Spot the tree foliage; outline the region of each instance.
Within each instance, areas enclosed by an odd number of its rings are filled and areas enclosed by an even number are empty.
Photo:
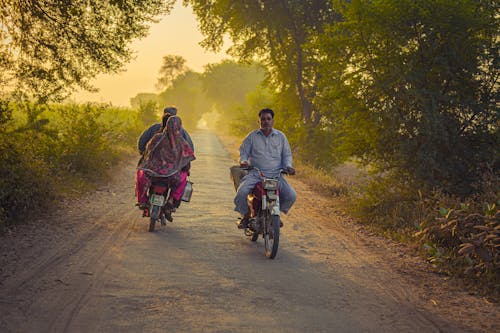
[[[188,129],[192,129],[195,128],[203,113],[209,112],[211,104],[208,101],[202,89],[201,74],[189,70],[174,79],[171,86],[159,95],[160,107],[164,107],[168,105],[172,105],[176,106],[178,110],[178,114],[182,120],[183,126]]]
[[[158,95],[153,93],[139,93],[134,97],[130,99],[131,107],[138,110],[138,116],[144,126],[149,126],[153,123],[157,122],[160,117],[159,106],[159,102]]]
[[[129,42],[146,35],[149,23],[153,22],[156,16],[170,11],[175,1],[171,0],[84,0],[70,1],[0,0],[0,90],[3,95],[14,92],[19,96],[35,97],[43,99],[55,99],[65,97],[75,86],[90,90],[94,89],[88,81],[97,74],[117,72],[125,62],[131,59],[132,53],[128,46]]]
[[[130,105],[131,107],[136,109],[140,107],[142,105],[148,103],[157,103],[158,101],[158,95],[153,93],[138,93],[137,95],[130,99]]]
[[[206,66],[202,76],[203,89],[207,97],[213,104],[216,110],[222,117],[221,121],[218,126],[220,128],[226,128],[233,125],[232,122],[237,118],[240,113],[248,111],[247,104],[247,94],[254,92],[264,79],[265,73],[264,69],[258,63],[246,64],[228,60],[225,60],[219,63],[211,64]]]
[[[243,60],[253,59],[263,62],[266,66],[269,73],[269,81],[275,90],[282,94],[282,107],[297,112],[305,127],[311,129],[319,124],[321,117],[320,109],[315,108],[314,99],[316,98],[318,73],[316,68],[318,63],[314,52],[304,47],[313,40],[318,33],[322,31],[324,24],[336,21],[339,17],[335,12],[330,1],[317,0],[231,1],[184,0],[184,4],[190,4],[198,18],[201,30],[206,37],[201,44],[216,51],[222,47],[224,35],[228,35],[234,44],[229,52]]]
[[[287,120],[284,127],[297,151],[305,159],[317,166],[326,167],[350,156],[358,158],[382,172],[388,171],[405,179],[421,182],[424,186],[441,188],[454,193],[466,193],[472,190],[471,186],[487,169],[498,170],[498,92],[499,62],[498,7],[495,1],[453,0],[397,1],[376,0],[336,1],[230,1],[185,0],[184,4],[191,4],[205,36],[203,43],[206,48],[219,49],[226,35],[234,42],[229,52],[243,60],[260,59],[269,74],[267,81],[277,97],[274,101],[281,115]]]
[[[332,105],[334,112],[327,115],[328,119],[341,125],[344,147],[352,154],[377,167],[379,171],[396,170],[402,178],[417,180],[421,186],[438,187],[454,193],[467,193],[486,169],[498,168],[499,133],[498,104],[499,53],[498,16],[494,1],[458,1],[450,0],[402,1],[362,0],[343,3],[343,23],[331,24],[316,46],[321,53],[323,75],[321,81],[323,104]]]
[[[186,61],[182,56],[172,55],[167,55],[163,57],[163,62],[161,67],[159,71],[160,77],[158,78],[157,87],[160,89],[164,89],[169,88],[174,80],[179,76],[183,74],[189,70],[185,65]]]

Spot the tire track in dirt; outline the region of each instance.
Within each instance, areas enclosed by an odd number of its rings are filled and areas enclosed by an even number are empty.
[[[63,253],[59,252],[48,258],[41,261],[39,265],[31,268],[31,271],[27,272],[25,276],[20,277],[10,285],[4,286],[7,291],[5,296],[10,296],[14,294],[17,294],[29,284],[37,280],[48,271],[55,268],[62,262],[69,259],[69,258],[78,254],[88,242],[100,234],[102,227],[97,221],[90,230],[86,231],[83,235],[79,235],[79,237],[73,244],[69,244],[68,248]],[[106,216],[101,219],[104,220],[108,217]],[[107,214],[111,216],[111,213]]]
[[[30,317],[31,308],[39,306],[33,299],[42,297],[56,284],[60,284],[65,289],[56,296],[62,300],[48,307],[45,301],[40,302],[44,308],[42,314],[44,324],[31,328],[44,332],[65,332],[70,327],[71,322],[85,302],[89,290],[93,289],[99,281],[99,276],[106,268],[106,263],[101,261],[113,247],[119,246],[131,233],[137,220],[137,211],[130,211],[130,187],[126,186],[125,191],[113,192],[106,192],[100,195],[96,192],[88,202],[71,211],[61,210],[61,216],[53,216],[51,222],[55,224],[57,231],[63,232],[61,225],[69,224],[78,233],[68,238],[53,251],[44,253],[45,256],[34,262],[27,271],[16,275],[16,278],[3,281],[0,297],[2,301],[0,308],[4,313],[11,312],[21,312],[24,316]],[[95,200],[100,200],[100,206],[99,211],[95,211]],[[133,166],[130,164],[125,172],[128,177]],[[76,262],[78,262],[75,268],[70,267]],[[119,201],[123,204],[112,204]],[[114,220],[118,223],[109,223]]]
[[[102,258],[106,258],[107,254],[111,251],[113,247],[117,247],[121,245],[125,239],[129,237],[133,229],[136,220],[132,218],[131,214],[127,214],[130,222],[125,225],[125,228],[119,225],[114,228],[113,232],[106,237],[106,239],[98,243],[98,248],[92,247],[93,254],[82,256],[86,259],[81,264],[81,275],[85,272],[91,272],[93,279],[79,279],[78,288],[75,292],[71,293],[70,302],[64,306],[63,310],[57,315],[53,317],[47,330],[49,332],[68,332],[73,320],[84,305],[89,296],[90,290],[99,290],[103,282],[100,278],[102,274],[107,268],[107,264],[106,260],[101,261]],[[104,217],[102,221],[109,220],[109,217]]]

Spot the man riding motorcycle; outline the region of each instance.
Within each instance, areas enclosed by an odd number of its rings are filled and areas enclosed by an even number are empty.
[[[284,169],[290,174],[295,174],[295,170],[292,165],[292,155],[289,143],[284,133],[273,128],[274,122],[274,111],[268,108],[259,111],[259,119],[260,129],[255,130],[248,134],[240,147],[240,167],[254,166],[261,170],[266,176],[273,177],[279,175],[280,170]],[[247,226],[249,219],[249,211],[247,203],[247,196],[261,179],[257,170],[250,170],[250,172],[242,178],[237,190],[234,200],[236,210],[243,216],[237,228],[243,229]],[[279,191],[280,209],[283,213],[287,213],[294,203],[296,199],[296,193],[283,176],[279,181]]]

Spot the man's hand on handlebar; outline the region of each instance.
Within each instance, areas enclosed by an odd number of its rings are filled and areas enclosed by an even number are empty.
[[[291,167],[288,167],[284,170],[290,175],[295,175],[296,171],[293,167],[289,166]]]
[[[248,168],[249,166],[249,165],[248,161],[240,161],[240,167],[243,168]]]

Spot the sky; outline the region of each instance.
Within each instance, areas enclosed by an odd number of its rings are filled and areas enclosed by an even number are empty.
[[[196,19],[191,9],[182,6],[182,1],[178,1],[169,15],[162,17],[160,22],[152,25],[148,36],[131,44],[131,48],[135,51],[136,58],[126,65],[123,72],[113,75],[100,75],[91,83],[100,90],[96,93],[82,91],[73,94],[72,99],[77,102],[93,102],[110,103],[116,106],[130,107],[130,99],[140,93],[159,93],[155,86],[164,55],[179,55],[186,59],[186,67],[201,73],[206,64],[219,62],[223,59],[230,58],[224,52],[216,53],[205,51],[199,44],[203,38],[197,27]]]

